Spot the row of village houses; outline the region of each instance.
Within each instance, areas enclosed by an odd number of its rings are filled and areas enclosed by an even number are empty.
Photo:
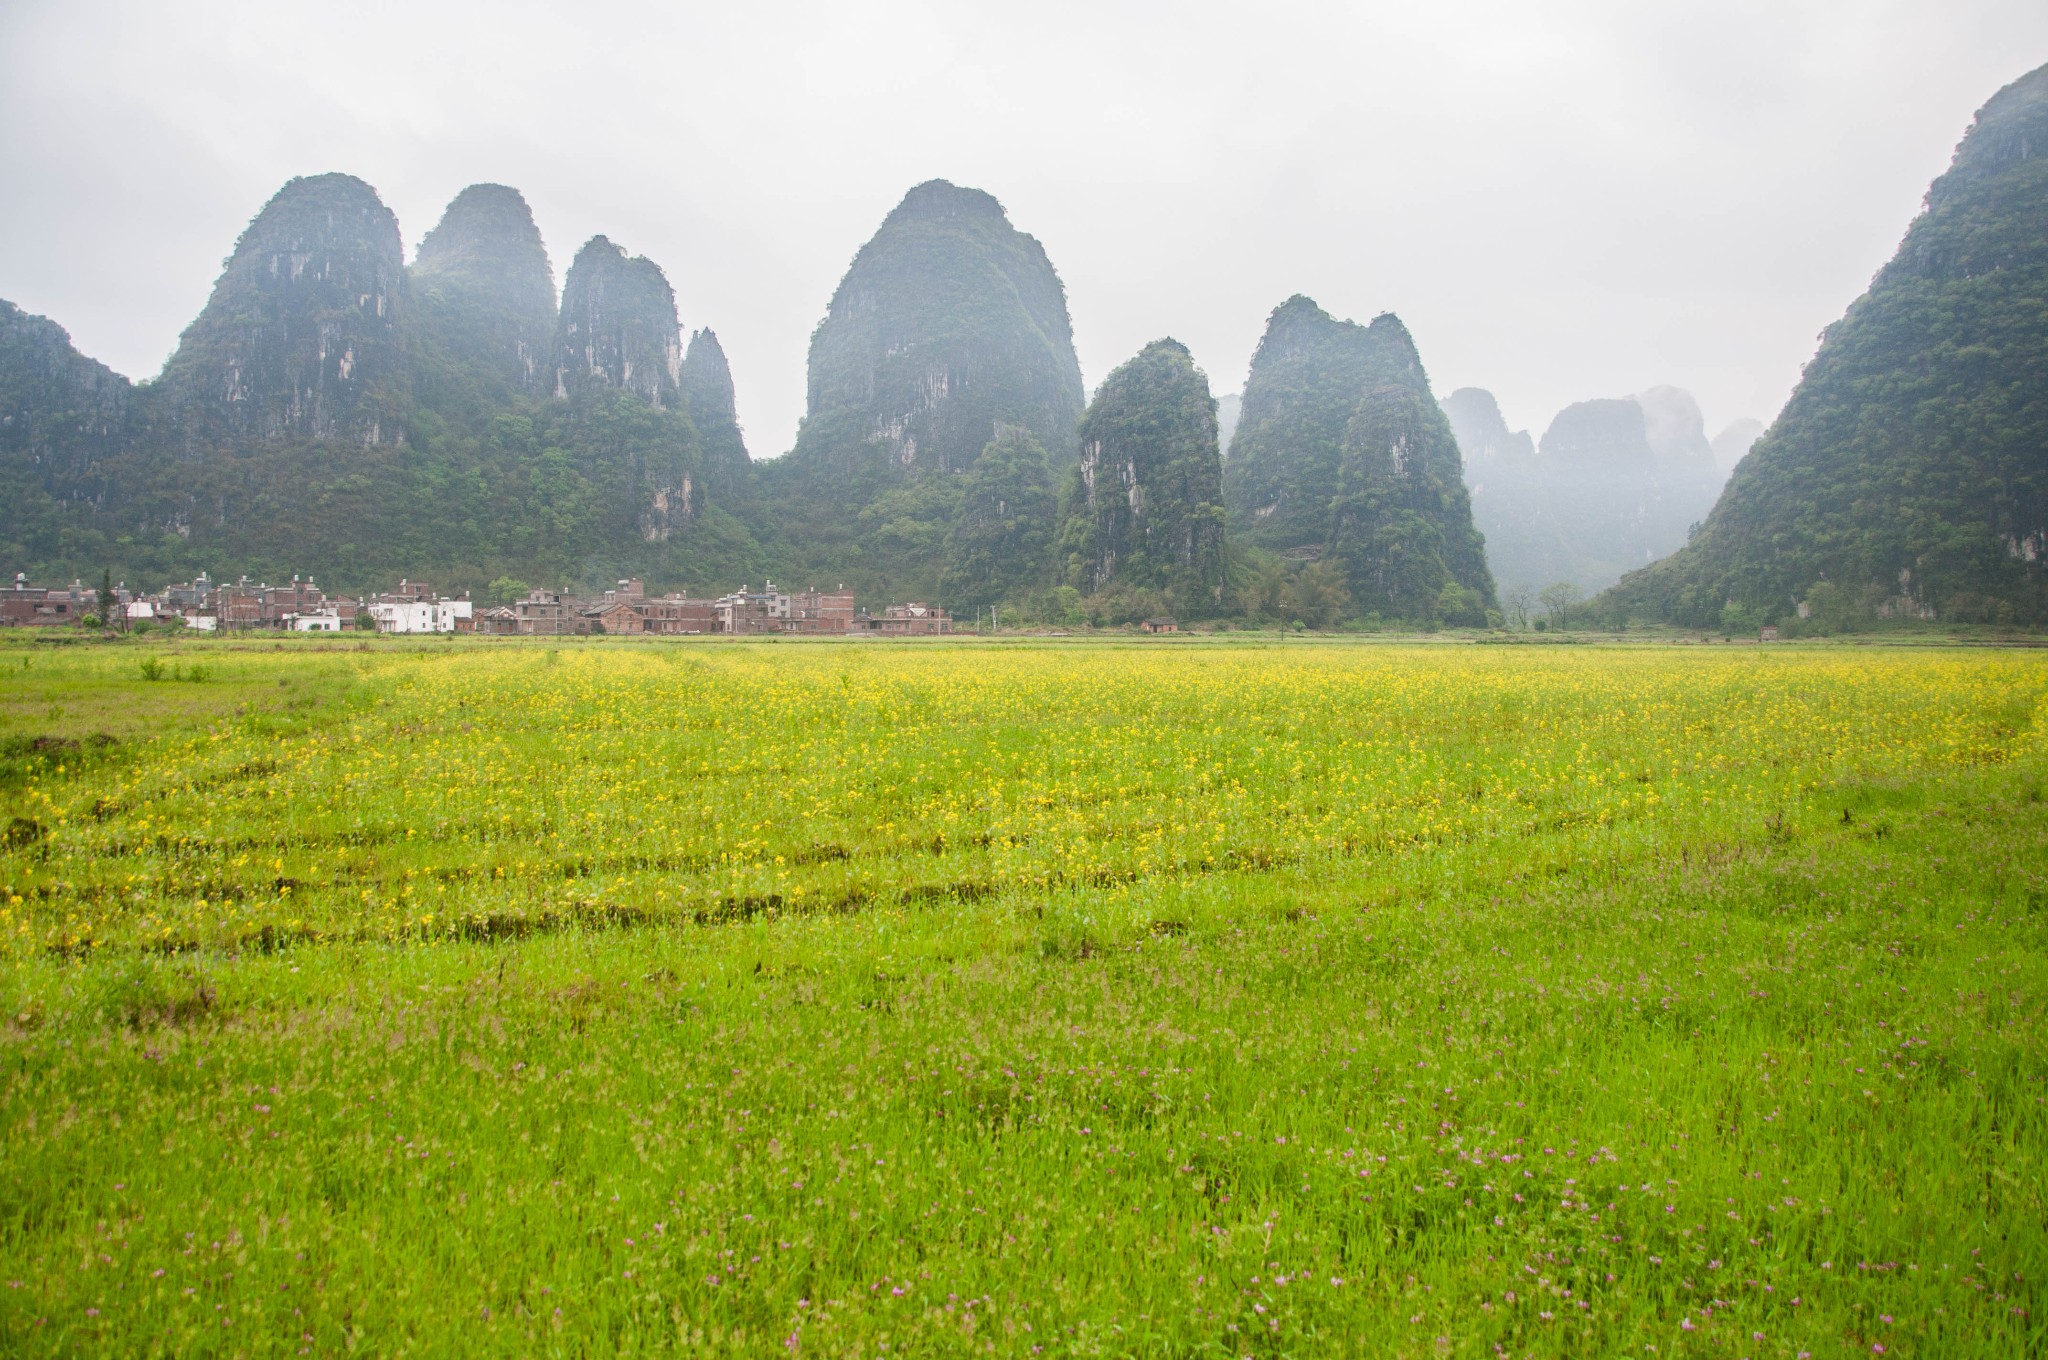
[[[124,584],[113,588],[113,625],[177,621],[201,631],[341,632],[366,617],[379,632],[538,635],[836,634],[894,636],[938,635],[953,632],[953,621],[943,608],[919,602],[888,606],[878,614],[856,609],[852,590],[784,592],[768,581],[760,591],[747,587],[715,599],[646,594],[641,580],[622,580],[596,598],[537,588],[510,604],[477,611],[467,595],[444,597],[424,583],[402,580],[395,590],[357,600],[328,598],[309,578],[278,586],[241,580],[218,585],[203,575],[155,594],[132,593]],[[102,611],[99,591],[76,580],[68,587],[33,587],[19,573],[10,587],[0,587],[0,626],[71,626]]]

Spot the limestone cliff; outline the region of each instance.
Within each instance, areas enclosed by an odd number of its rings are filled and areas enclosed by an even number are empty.
[[[549,371],[557,320],[555,283],[546,249],[525,199],[517,190],[492,183],[466,187],[449,205],[439,224],[422,239],[410,277],[415,322],[424,336],[442,349],[448,362],[502,390],[527,393],[544,392],[552,386],[554,375]]]
[[[1224,584],[1224,511],[1216,410],[1207,379],[1185,347],[1170,338],[1155,341],[1109,375],[1096,394],[1080,426],[1080,483],[1066,545],[1071,561],[1070,584],[1093,593],[1115,586],[1160,590],[1179,612],[1198,614],[1216,613]]]
[[[800,465],[903,474],[965,470],[992,438],[998,424],[1021,426],[1059,461],[1071,461],[1083,398],[1063,286],[1039,242],[1012,227],[999,201],[985,192],[935,180],[914,187],[857,254],[811,341],[806,423],[791,456]]]
[[[1484,540],[1474,524],[1459,447],[1446,415],[1430,395],[1412,339],[1397,318],[1387,315],[1373,323],[1380,343],[1389,353],[1394,379],[1376,384],[1360,398],[1346,427],[1331,508],[1331,524],[1325,556],[1343,565],[1356,612],[1480,625],[1495,602],[1494,582],[1487,565]]]
[[[121,575],[160,583],[201,570],[276,578],[311,572],[333,588],[380,588],[401,575],[428,576],[445,589],[480,589],[499,577],[587,586],[638,575],[659,588],[759,577],[762,550],[747,524],[730,513],[710,517],[704,455],[686,405],[673,297],[659,269],[597,240],[578,261],[558,328],[546,252],[523,199],[511,188],[480,184],[458,195],[406,274],[395,220],[360,180],[332,175],[291,181],[255,216],[160,381],[137,388],[75,352],[59,327],[0,304],[0,550],[20,568],[42,577]],[[723,359],[709,335],[701,337],[692,398],[720,439],[719,466],[736,482],[748,480]]]
[[[1083,393],[1063,287],[1040,242],[1013,227],[995,197],[936,179],[913,188],[858,252],[813,334],[809,351],[807,413],[791,453],[762,467],[764,490],[778,506],[779,527],[792,547],[791,570],[848,580],[865,593],[912,598],[937,596],[951,556],[947,545],[962,509],[963,477],[1002,429],[1019,429],[1047,453],[1056,474],[1074,465]]]
[[[325,174],[291,180],[266,204],[239,240],[205,307],[183,336],[160,381],[167,415],[182,431],[187,443],[286,436],[374,444],[400,441],[404,375],[398,320],[405,306],[405,279],[398,223],[369,185],[349,175]]]
[[[1297,294],[1273,311],[1252,363],[1224,481],[1232,528],[1254,544],[1284,553],[1320,548],[1327,538],[1346,429],[1364,394],[1385,383],[1423,381],[1404,330],[1390,317],[1382,317],[1370,327],[1332,317],[1308,298]]]
[[[750,469],[750,458],[737,417],[735,388],[727,359],[715,333],[707,328],[693,333],[681,367],[681,388],[684,401],[701,443],[702,478],[707,494],[714,500],[729,504],[743,492]]]
[[[659,410],[678,405],[683,354],[674,293],[660,267],[644,257],[633,257],[603,236],[596,236],[578,252],[566,276],[554,348],[554,395],[566,398],[587,385],[634,393]]]
[[[120,457],[133,435],[134,393],[128,379],[76,351],[63,327],[0,300],[0,497],[9,507],[0,526],[0,548],[8,559],[26,564],[58,545],[58,517],[73,506],[98,511],[121,489]]]

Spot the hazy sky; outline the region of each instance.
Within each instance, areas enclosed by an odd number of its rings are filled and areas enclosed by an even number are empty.
[[[0,0],[0,296],[62,322],[82,350],[139,379],[159,369],[249,218],[289,176],[343,170],[371,182],[398,215],[409,253],[461,186],[498,180],[527,194],[558,271],[598,231],[666,268],[688,327],[713,326],[733,360],[742,420],[757,458],[785,451],[803,410],[805,345],[849,259],[910,184],[938,176],[991,191],[1046,247],[1065,280],[1088,385],[1162,334],[1187,342],[1219,393],[1238,390],[1268,311],[1295,291],[1357,320],[1392,309],[1412,328],[1439,395],[1466,384],[1492,388],[1512,425],[1541,430],[1562,404],[1669,382],[1694,390],[1713,430],[1738,415],[1773,416],[1816,341],[1887,257],[1976,109],[2001,85],[2048,59],[2048,5],[2038,0],[1785,0],[1352,3],[896,3],[326,4]]]

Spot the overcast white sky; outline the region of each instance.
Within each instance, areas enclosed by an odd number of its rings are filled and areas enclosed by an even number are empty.
[[[1412,328],[1439,395],[1466,384],[1492,388],[1512,425],[1541,430],[1563,404],[1669,382],[1696,392],[1712,430],[1740,415],[1773,416],[1828,325],[1884,262],[1978,105],[2048,56],[2048,6],[2037,0],[1720,0],[1697,4],[1636,0],[1413,0],[1409,3],[848,3],[247,3],[0,0],[0,296],[62,322],[82,350],[139,379],[161,367],[247,220],[288,177],[339,169],[369,180],[398,215],[409,253],[461,186],[498,180],[527,194],[558,270],[598,231],[662,264],[677,290],[685,326],[717,329],[734,365],[742,419],[757,458],[785,451],[803,410],[805,344],[849,258],[910,184],[936,176],[992,191],[1065,277],[1087,384],[1162,334],[1187,342],[1220,394],[1238,390],[1268,311],[1295,291],[1357,320],[1392,309]]]

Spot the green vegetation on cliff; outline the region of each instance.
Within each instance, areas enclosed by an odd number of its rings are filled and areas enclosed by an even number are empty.
[[[807,414],[792,452],[761,468],[794,568],[842,575],[865,593],[929,597],[937,595],[962,489],[959,482],[1002,428],[1015,426],[1036,440],[1059,470],[1074,462],[1083,395],[1063,286],[1039,242],[1011,226],[998,200],[984,192],[934,180],[913,188],[856,256],[810,342]]]
[[[739,503],[751,489],[751,461],[737,417],[735,388],[728,361],[715,333],[707,328],[693,333],[683,359],[680,376],[681,395],[701,442],[702,484],[707,495],[716,502],[730,507]]]
[[[372,445],[400,440],[407,375],[398,324],[407,289],[398,223],[370,186],[349,175],[327,174],[291,180],[271,199],[240,238],[200,316],[187,329],[161,377],[157,418],[177,425],[188,444],[279,437],[333,439]]]
[[[1225,575],[1224,513],[1216,405],[1206,376],[1179,342],[1162,338],[1111,373],[1096,394],[1080,426],[1081,457],[1062,540],[1069,586],[1092,593],[1116,590],[1158,591],[1163,608],[1195,616],[1219,612]]]
[[[1393,379],[1401,357],[1388,351],[1389,330],[1335,319],[1305,296],[1295,295],[1274,310],[1253,360],[1225,470],[1225,488],[1232,530],[1254,545],[1282,552],[1323,545],[1330,531],[1330,501],[1335,492],[1346,430],[1365,392]]]
[[[962,479],[957,509],[946,540],[946,568],[941,594],[948,604],[964,613],[994,606],[1045,586],[1051,573],[1058,504],[1049,457],[1037,438],[1019,426],[1002,426]]]
[[[2005,87],[1986,104],[1892,260],[1825,338],[1782,414],[1738,468],[1691,545],[1620,583],[1606,607],[1695,625],[1787,615],[1816,591],[1847,602],[1852,615],[1928,615],[1957,621],[2048,622],[2048,228],[2048,66]]]
[[[504,402],[512,393],[544,393],[554,382],[550,367],[557,324],[557,301],[552,267],[528,205],[517,190],[497,185],[472,185],[456,195],[439,224],[422,239],[410,278],[416,372],[431,351],[444,362],[429,366],[433,376],[415,379],[416,391],[435,378],[445,385],[473,384],[478,402]]]
[[[1275,309],[1253,361],[1223,481],[1232,529],[1252,550],[1249,613],[1289,610],[1310,623],[1347,614],[1393,616],[1420,622],[1483,621],[1495,598],[1480,536],[1473,525],[1456,438],[1433,397],[1414,341],[1396,315],[1382,314],[1367,327],[1334,318],[1299,294]],[[1258,550],[1307,565],[1291,583]]]
[[[1347,427],[1332,514],[1328,556],[1343,567],[1354,610],[1419,621],[1484,625],[1495,594],[1482,540],[1473,523],[1458,447],[1445,416],[1425,390],[1396,382],[1366,393]]]
[[[127,379],[76,351],[63,327],[0,300],[0,505],[0,551],[7,561],[31,562],[41,555],[29,545],[60,543],[70,507],[87,508],[117,491],[119,462],[131,430],[134,389]]]

